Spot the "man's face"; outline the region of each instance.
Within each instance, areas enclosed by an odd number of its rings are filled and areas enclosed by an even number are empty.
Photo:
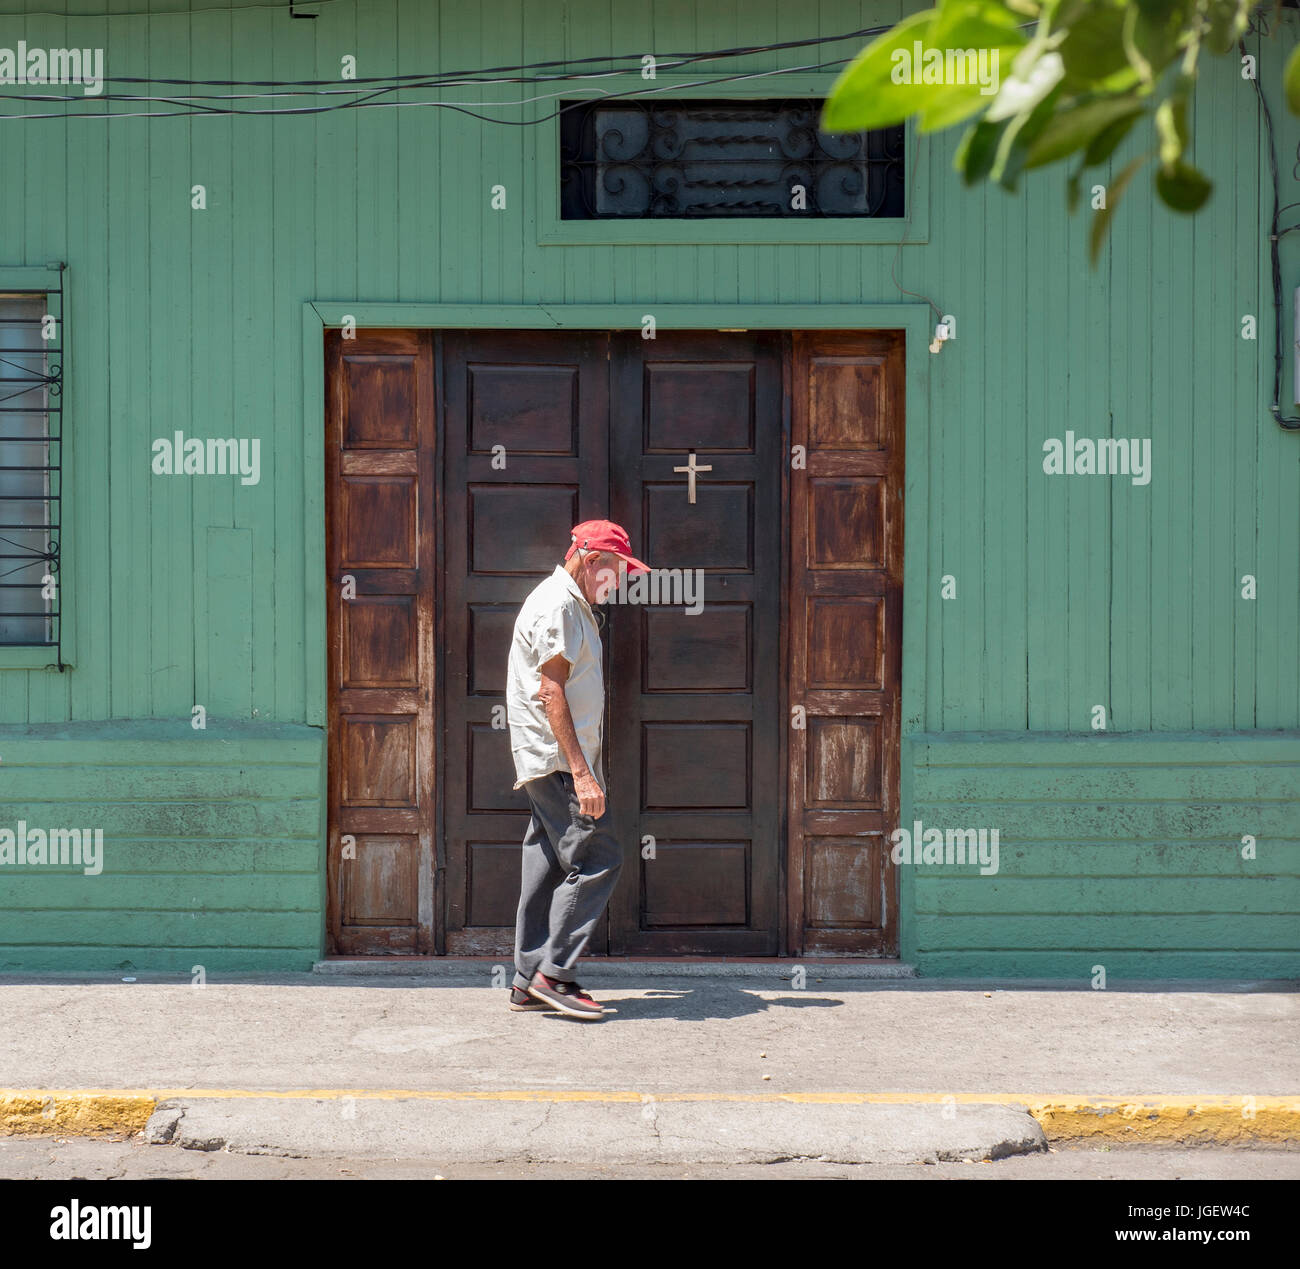
[[[605,604],[611,592],[618,588],[621,570],[626,565],[613,553],[592,551],[584,558],[581,571],[584,581],[583,590],[594,604]]]

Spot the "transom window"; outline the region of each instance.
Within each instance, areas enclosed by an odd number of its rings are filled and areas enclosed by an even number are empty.
[[[818,130],[823,100],[812,98],[752,101],[655,98],[630,102],[565,102],[560,124],[561,211],[563,220],[743,218],[901,218],[904,214],[904,127],[861,133],[829,135]]]

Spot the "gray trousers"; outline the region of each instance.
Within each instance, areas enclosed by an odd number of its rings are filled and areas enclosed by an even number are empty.
[[[622,848],[609,830],[609,807],[598,820],[581,813],[571,773],[554,772],[524,784],[533,814],[523,841],[520,896],[516,925],[514,986],[525,990],[538,971],[555,980],[574,981],[577,961],[607,905],[622,866]]]

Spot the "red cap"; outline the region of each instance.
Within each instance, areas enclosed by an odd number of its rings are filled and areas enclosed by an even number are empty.
[[[627,563],[629,573],[650,572],[650,566],[632,556],[630,549],[630,540],[626,531],[619,525],[606,520],[593,520],[580,523],[572,529],[572,544],[565,556],[567,562],[578,549],[587,549],[614,554]]]

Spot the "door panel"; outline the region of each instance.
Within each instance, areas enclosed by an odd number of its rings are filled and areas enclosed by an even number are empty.
[[[371,330],[345,341],[335,331],[327,334],[327,539],[330,708],[328,865],[330,950],[336,953],[431,953],[434,948],[434,517],[434,410],[431,344],[427,333]]]
[[[768,955],[777,953],[781,767],[780,676],[780,495],[782,464],[782,339],[775,333],[672,333],[645,342],[636,332],[613,335],[611,359],[611,518],[627,526],[636,553],[655,569],[702,570],[703,610],[688,614],[681,595],[661,595],[659,604],[610,604],[610,800],[627,861],[611,909],[611,951],[635,955],[684,954]],[[693,450],[700,472],[692,504],[686,472]],[[653,837],[653,858],[640,846]]]
[[[804,708],[805,726],[791,731],[788,911],[792,953],[895,954],[897,950],[896,871],[889,854],[889,835],[898,824],[903,542],[903,345],[900,333],[803,333],[794,335],[792,443],[806,447],[806,468],[792,472],[790,615],[790,705]]]
[[[546,332],[450,333],[440,336],[445,448],[445,674],[443,743],[446,904],[446,950],[453,954],[512,955],[519,887],[521,842],[529,819],[525,793],[512,790],[515,777],[505,716],[505,675],[514,619],[525,597],[563,558],[574,523],[606,515],[608,472],[608,338],[602,334]],[[606,950],[603,928],[588,945],[593,954]]]

